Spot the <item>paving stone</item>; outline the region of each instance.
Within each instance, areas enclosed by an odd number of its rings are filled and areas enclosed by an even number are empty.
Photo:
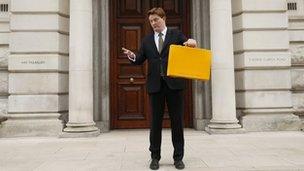
[[[148,138],[149,130],[114,130],[94,138],[59,138],[49,137],[17,138],[0,138],[0,170],[33,170],[37,171],[44,170],[89,170],[96,171],[100,170],[111,171],[140,171],[149,170],[150,155],[148,150],[149,140]],[[185,171],[297,171],[304,170],[304,133],[299,131],[277,132],[256,132],[244,134],[220,135],[211,135],[190,129],[185,129],[185,153],[184,162],[186,166]],[[175,171],[172,157],[173,149],[171,139],[171,133],[169,129],[163,130],[162,149],[162,157],[160,161],[160,171]]]

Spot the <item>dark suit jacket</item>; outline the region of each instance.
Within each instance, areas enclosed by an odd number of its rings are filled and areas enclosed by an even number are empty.
[[[154,33],[146,36],[143,40],[139,51],[136,55],[136,61],[131,63],[139,65],[143,63],[147,58],[148,62],[147,88],[148,93],[154,93],[160,91],[161,81],[160,68],[160,64],[163,66],[165,75],[166,75],[167,71],[168,58],[169,50],[169,46],[172,44],[182,45],[187,39],[181,32],[177,30],[173,30],[168,28],[163,46],[162,52],[159,55],[154,39]],[[169,88],[177,90],[179,89],[181,90],[185,88],[185,80],[181,78],[177,78],[169,77],[165,76],[164,78]]]

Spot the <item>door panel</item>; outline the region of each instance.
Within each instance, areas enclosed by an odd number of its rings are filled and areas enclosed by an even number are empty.
[[[187,36],[189,29],[189,1],[177,0],[110,0],[110,31],[111,29],[110,38],[110,53],[111,57],[110,62],[110,96],[111,127],[112,129],[121,128],[148,128],[150,124],[151,117],[150,117],[149,98],[146,91],[146,85],[147,65],[146,61],[143,65],[131,65],[126,56],[122,53],[121,48],[124,47],[133,51],[134,52],[138,52],[143,37],[152,31],[146,16],[146,12],[154,6],[161,6],[166,10],[167,18],[167,24],[168,28],[177,28],[183,31]],[[184,115],[185,126],[188,127],[192,125],[191,81],[188,81],[188,88],[185,92],[185,117]],[[169,127],[170,125],[167,107],[164,118],[164,126]]]

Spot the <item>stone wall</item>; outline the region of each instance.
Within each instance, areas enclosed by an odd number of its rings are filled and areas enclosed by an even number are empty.
[[[287,8],[286,0],[269,0],[266,2],[263,0],[233,0],[233,22],[234,42],[235,64],[236,101],[238,113],[242,126],[248,131],[263,131],[286,130],[299,130],[300,121],[298,116],[293,115],[291,87],[291,59],[289,51],[289,37],[287,29],[288,27]]]
[[[0,11],[0,115],[6,115],[7,113],[8,89],[8,66],[9,46],[9,31],[10,33],[9,26],[9,16],[10,0],[0,0],[0,6],[1,4],[2,8]]]
[[[9,81],[8,93],[9,91],[8,104],[8,121],[4,122],[0,132],[0,136],[51,136],[58,135],[62,130],[62,122],[59,117],[68,112],[68,75],[69,35],[69,0],[11,0],[10,32],[9,37],[10,51],[8,65]]]
[[[300,116],[303,121],[304,115],[304,0],[288,0],[287,2],[293,4],[289,4],[290,8],[288,11],[288,20],[289,18],[288,28],[290,45],[291,59],[291,67],[292,65],[291,73],[292,95],[292,101],[293,107],[295,111],[295,114]],[[303,124],[302,127],[303,130]]]

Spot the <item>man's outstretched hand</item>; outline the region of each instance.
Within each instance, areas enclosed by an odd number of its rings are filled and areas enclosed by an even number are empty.
[[[189,47],[193,47],[193,48],[197,47],[197,43],[196,40],[192,39],[188,39],[187,41],[182,44]]]
[[[129,59],[130,60],[134,62],[135,62],[136,56],[133,52],[123,47],[122,46],[122,50],[124,54],[126,54]]]

